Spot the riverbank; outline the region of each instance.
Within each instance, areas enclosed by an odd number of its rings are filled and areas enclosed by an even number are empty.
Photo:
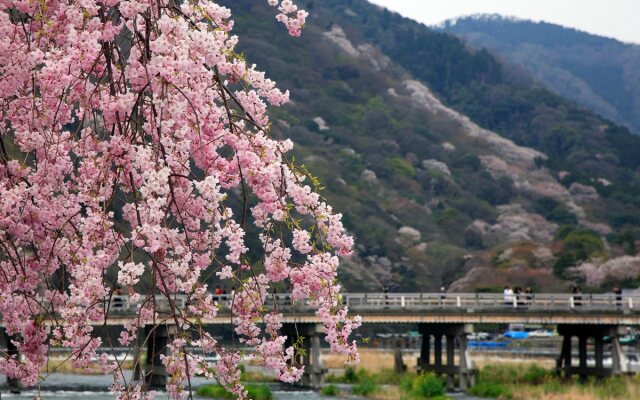
[[[621,400],[640,399],[640,376],[622,376],[607,378],[598,382],[594,377],[581,383],[577,377],[567,380],[557,377],[552,369],[545,368],[537,364],[487,364],[478,373],[476,385],[469,390],[467,395],[500,400]],[[440,400],[452,398],[452,394],[446,393],[443,379],[431,374],[418,375],[412,372],[396,373],[391,370],[386,370],[376,373],[361,369],[346,369],[342,375],[330,375],[326,378],[328,383],[321,393],[342,397],[346,397],[352,394],[372,399],[384,400],[399,399],[436,399]],[[347,386],[337,387],[338,383]]]
[[[554,360],[548,357],[537,358],[509,356],[487,353],[472,353],[474,366],[479,369],[478,383],[468,394],[436,392],[442,398],[470,399],[495,398],[518,400],[617,400],[640,399],[640,377],[619,377],[605,380],[601,386],[592,380],[580,384],[576,378],[569,382],[560,380],[553,375]],[[242,376],[245,382],[266,383],[274,393],[274,399],[289,398],[292,389],[297,392],[295,398],[316,399],[345,398],[365,398],[385,400],[397,399],[426,398],[425,394],[415,397],[409,393],[424,391],[424,387],[442,387],[442,382],[436,384],[433,378],[419,378],[414,371],[418,352],[411,350],[403,350],[403,360],[408,368],[406,373],[400,374],[393,372],[394,362],[394,350],[364,348],[360,350],[361,365],[368,369],[344,370],[340,357],[327,353],[322,354],[324,365],[329,368],[326,387],[320,392],[302,391],[298,388],[278,384],[274,376],[248,359]],[[111,383],[109,376],[52,373],[42,388],[51,391],[70,390],[105,391]],[[201,378],[195,378],[194,388],[211,383]],[[74,369],[62,367],[58,371],[74,372]]]
[[[599,383],[593,379],[581,384],[576,377],[570,381],[562,380],[554,375],[555,359],[548,356],[523,355],[516,353],[498,353],[472,350],[469,354],[472,365],[479,370],[477,385],[468,393],[483,398],[496,398],[506,400],[623,400],[640,399],[640,375],[609,378]],[[402,351],[402,360],[408,372],[401,374],[394,374],[394,350],[360,348],[361,364],[366,370],[351,371],[340,368],[343,361],[340,355],[324,354],[322,360],[331,373],[328,379],[334,383],[351,381],[352,386],[363,382],[353,382],[353,375],[360,375],[364,377],[364,387],[371,386],[368,380],[377,384],[376,390],[369,390],[368,398],[377,399],[400,399],[407,396],[402,391],[402,381],[415,377],[416,363],[420,353],[416,350],[408,349]]]
[[[545,368],[537,364],[522,364],[517,366],[505,364],[488,364],[480,370],[476,385],[469,392],[484,397],[497,398],[507,400],[619,400],[640,399],[640,376],[619,376],[606,378],[599,381],[592,377],[583,382],[576,376],[569,380],[558,377],[552,369]]]

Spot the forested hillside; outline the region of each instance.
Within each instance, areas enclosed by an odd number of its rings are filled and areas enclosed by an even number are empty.
[[[291,93],[291,102],[283,108],[271,108],[271,135],[293,139],[295,160],[318,176],[325,197],[344,217],[345,224],[356,240],[356,255],[343,261],[339,280],[349,290],[378,290],[387,285],[394,291],[437,290],[442,284],[453,290],[498,290],[503,285],[531,286],[536,291],[563,290],[574,282],[591,284],[596,291],[617,284],[632,285],[637,277],[632,273],[617,277],[607,273],[627,264],[626,272],[640,270],[640,157],[640,137],[544,88],[524,72],[503,63],[486,51],[474,50],[454,36],[441,33],[360,0],[305,0],[299,4],[311,13],[301,38],[290,38],[273,19],[273,11],[264,0],[224,0],[233,11],[242,54]],[[9,154],[18,157],[10,141],[6,142]]]
[[[349,290],[376,289],[389,284],[393,290],[432,290],[443,284],[458,289],[494,290],[505,282],[545,290],[561,289],[571,281],[582,282],[586,273],[573,267],[588,259],[640,262],[635,258],[640,210],[640,138],[544,88],[522,71],[504,64],[485,50],[475,51],[455,37],[441,33],[360,0],[331,0],[302,2],[312,15],[301,39],[287,38],[271,23],[267,8],[260,2],[245,0],[228,3],[235,10],[236,28],[244,38],[240,45],[246,57],[263,67],[282,87],[291,90],[292,104],[274,112],[273,134],[291,137],[295,141],[297,160],[319,176],[325,187],[324,194],[345,216],[346,224],[356,237],[358,256],[345,261],[341,278]],[[617,280],[609,276],[594,285],[611,285]],[[257,25],[255,15],[263,15]]]
[[[613,39],[602,37],[544,22],[535,22],[491,15],[479,15],[448,21],[442,25],[441,30],[460,36],[478,48],[487,48],[513,63],[523,67],[551,89],[604,116],[620,124],[630,127],[633,132],[640,134],[640,45],[623,43]]]

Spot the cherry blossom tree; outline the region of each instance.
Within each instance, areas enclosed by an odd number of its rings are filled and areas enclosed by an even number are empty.
[[[236,286],[231,306],[235,332],[283,382],[292,382],[300,378],[303,368],[295,364],[295,347],[285,347],[285,337],[279,333],[283,314],[264,303],[275,284],[288,286],[293,300],[306,301],[316,308],[332,350],[347,354],[350,361],[357,362],[356,346],[348,337],[360,323],[359,317],[349,317],[340,299],[336,278],[337,256],[350,254],[353,243],[337,215],[315,190],[316,180],[287,160],[292,142],[273,139],[266,105],[281,106],[290,97],[234,51],[238,38],[233,36],[230,10],[209,0],[0,0],[0,287],[0,311],[3,325],[24,358],[5,355],[0,362],[0,371],[28,386],[37,385],[46,365],[51,346],[70,348],[74,367],[99,366],[114,376],[113,391],[121,398],[147,398],[145,383],[127,378],[118,364],[107,360],[93,326],[108,319],[115,286],[127,287],[138,316],[125,326],[119,338],[120,346],[131,346],[143,325],[173,324],[178,331],[169,345],[171,352],[162,359],[170,375],[167,389],[173,398],[188,396],[190,378],[197,373],[214,378],[242,399],[246,394],[239,382],[239,352],[222,346],[197,322],[215,317],[220,307],[207,289],[206,278],[214,274]],[[268,0],[291,35],[298,36],[308,14],[289,1]],[[209,365],[202,356],[214,351],[222,355],[219,362]],[[180,307],[176,295],[186,296],[188,306]],[[158,309],[160,299],[169,304],[169,310]],[[249,239],[260,245],[249,250]]]

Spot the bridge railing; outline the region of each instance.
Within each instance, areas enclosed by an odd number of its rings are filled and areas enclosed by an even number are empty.
[[[494,293],[367,293],[345,295],[346,304],[353,309],[397,308],[410,309],[471,309],[479,311],[486,309],[515,309],[537,311],[563,311],[567,310],[582,311],[631,311],[638,308],[640,312],[640,295],[590,294],[529,294],[507,295]]]
[[[342,302],[355,312],[367,312],[400,310],[449,311],[463,310],[470,311],[485,311],[506,310],[556,312],[564,311],[585,312],[627,312],[640,311],[640,295],[592,294],[558,294],[550,293],[507,295],[499,293],[347,293],[342,295]],[[269,308],[277,307],[286,312],[293,306],[297,311],[312,311],[307,303],[298,301],[293,302],[288,294],[268,295],[265,305]],[[109,306],[111,312],[127,314],[136,312],[138,304],[131,302],[128,296],[112,296]],[[228,312],[233,299],[231,294],[214,295],[214,300],[219,303],[221,312]],[[163,297],[157,297],[155,301],[157,310],[169,311],[171,307],[169,300]],[[171,298],[176,307],[183,308],[188,305],[188,297],[184,295],[176,295]]]

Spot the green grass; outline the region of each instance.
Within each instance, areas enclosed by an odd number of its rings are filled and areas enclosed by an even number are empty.
[[[537,365],[532,364],[527,366],[493,365],[488,365],[481,370],[479,376],[479,381],[492,382],[508,385],[509,384],[527,384],[536,385],[544,383],[553,376],[552,372]]]
[[[618,376],[605,379],[600,382],[595,382],[592,378],[588,384],[593,387],[596,395],[600,398],[623,398],[628,397],[628,387],[625,381],[625,378]]]
[[[405,395],[407,399],[447,399],[444,381],[432,373],[428,373],[415,376],[407,376],[401,381],[400,388],[401,392]]]
[[[360,379],[358,374],[355,368],[351,367],[347,367],[345,370],[343,377],[345,383],[355,383],[359,382]]]
[[[469,393],[477,396],[484,397],[507,399],[511,399],[513,396],[512,392],[510,388],[504,384],[491,381],[480,381],[468,391]]]
[[[200,387],[196,390],[196,394],[203,397],[207,397],[217,399],[235,399],[238,397],[226,390],[223,386],[215,384],[216,385],[205,385]],[[248,393],[250,398],[254,400],[272,400],[273,396],[270,387],[263,385],[259,385],[249,384],[244,386]]]
[[[358,382],[352,388],[352,393],[356,395],[366,397],[370,396],[378,391],[378,386],[375,375],[373,375],[364,370],[360,370],[358,373]]]
[[[593,378],[584,383],[579,383],[577,377],[570,381],[560,379],[551,371],[534,364],[514,366],[497,364],[485,366],[478,374],[476,385],[468,390],[468,394],[480,397],[504,400],[528,398],[541,399],[550,394],[560,394],[569,392],[587,395],[602,400],[640,398],[635,394],[640,393],[640,377],[635,382],[623,377],[614,377],[598,381]],[[450,400],[446,393],[445,380],[432,373],[417,375],[409,372],[397,373],[390,369],[375,373],[362,369],[347,368],[342,376],[328,375],[327,382],[352,384],[352,395],[367,397],[376,397],[383,394],[387,399],[390,393],[395,393],[393,398],[404,400]],[[335,384],[328,384],[319,392],[325,396],[338,396],[343,395]],[[388,385],[397,387],[390,391],[380,385]]]
[[[513,390],[514,386],[530,385],[534,386],[545,385],[545,393],[547,388],[554,392],[557,387],[553,383],[555,379],[550,371],[534,364],[527,366],[493,365],[486,366],[480,371],[476,385],[469,390],[469,393],[477,396],[493,398],[509,399],[513,398]]]
[[[398,373],[391,369],[386,369],[374,374],[364,369],[355,369],[348,366],[342,376],[338,376],[331,374],[327,376],[326,381],[330,383],[341,383],[352,384],[352,393],[359,396],[368,397],[380,393],[380,385],[397,385],[400,383],[400,389],[404,394],[403,398],[410,399],[448,400],[446,393],[443,380],[437,377],[433,374],[416,375],[412,373]],[[324,388],[330,387],[335,385],[329,385]],[[332,388],[327,390],[333,391],[335,389]]]
[[[470,394],[482,397],[502,399],[507,400],[516,397],[520,399],[529,398],[542,399],[551,394],[563,394],[571,398],[591,398],[604,400],[617,399],[633,399],[640,398],[639,382],[624,376],[617,376],[598,380],[594,377],[590,377],[586,382],[580,382],[579,377],[575,376],[569,380],[558,377],[551,370],[547,370],[536,365],[522,366],[494,365],[488,365],[481,370],[475,386],[469,390]]]
[[[320,392],[323,396],[328,396],[330,397],[337,396],[341,393],[337,386],[333,385],[334,384],[330,384],[323,387]]]
[[[548,380],[552,377],[551,371],[534,364],[532,364],[526,369],[524,374],[522,377],[523,384],[524,383],[535,385],[539,385],[542,384]]]

